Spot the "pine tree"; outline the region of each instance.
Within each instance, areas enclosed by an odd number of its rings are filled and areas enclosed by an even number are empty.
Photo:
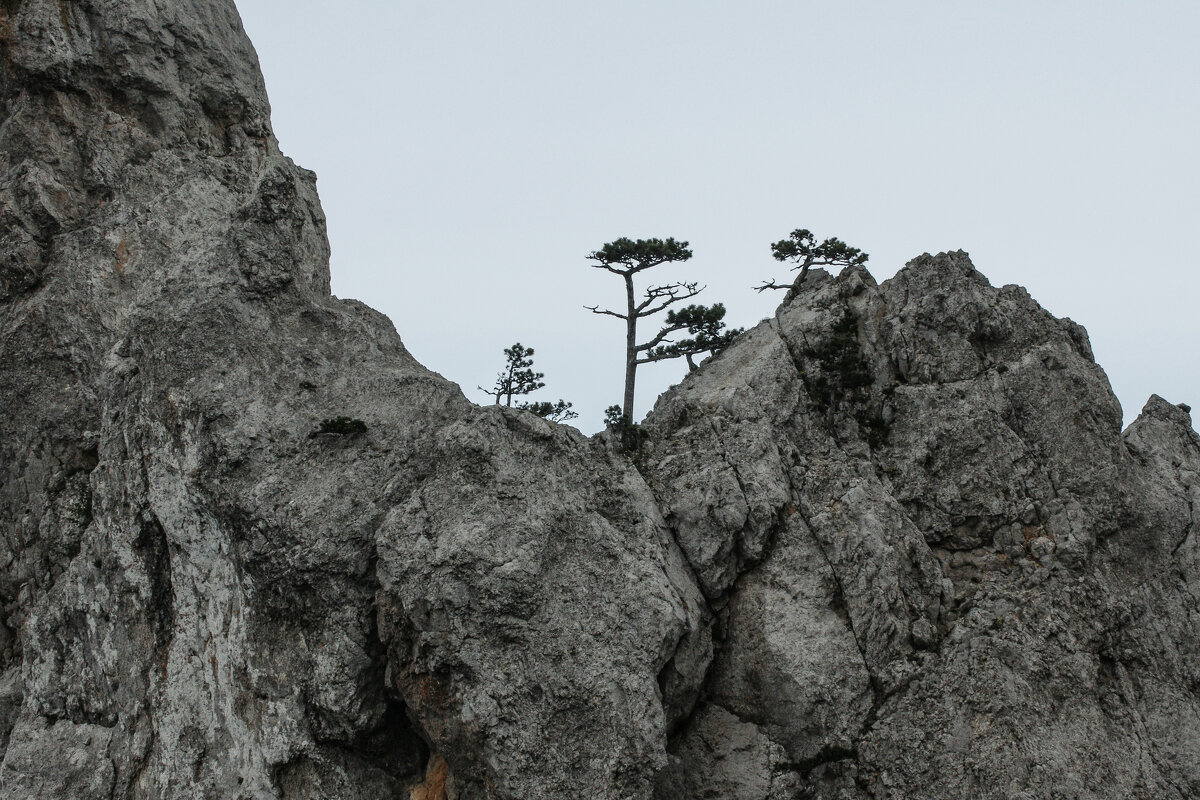
[[[687,241],[679,242],[672,238],[639,240],[620,238],[587,255],[592,267],[608,271],[621,277],[625,285],[626,311],[622,313],[593,306],[585,306],[594,313],[611,316],[626,321],[624,394],[621,413],[632,425],[636,372],[639,365],[676,357],[689,357],[722,346],[717,333],[710,334],[715,323],[718,332],[723,326],[724,307],[719,304],[712,307],[693,305],[674,313],[669,312],[666,324],[648,341],[639,343],[637,339],[637,321],[652,316],[677,303],[698,295],[704,289],[695,282],[677,282],[651,286],[639,297],[635,289],[634,277],[641,272],[666,263],[687,261],[693,256]],[[686,347],[683,342],[674,343],[668,338],[672,333],[694,327],[695,338]]]
[[[817,244],[814,236],[808,229],[796,229],[787,238],[771,245],[773,257],[780,262],[792,261],[796,264],[792,269],[800,272],[791,284],[779,284],[772,280],[755,287],[756,291],[761,292],[767,289],[780,289],[788,291],[783,303],[789,302],[796,294],[812,266],[835,266],[846,267],[864,264],[868,259],[868,255],[836,238],[829,238]]]
[[[552,403],[547,401],[524,403],[517,407],[527,411],[554,422],[563,422],[579,417],[572,409],[573,404],[560,399]]]
[[[506,406],[511,407],[513,396],[529,394],[545,386],[541,380],[545,374],[532,370],[534,348],[526,348],[518,342],[504,350],[506,361],[505,369],[498,375],[494,388],[490,390],[478,387],[488,395],[495,397],[495,404],[500,405],[502,398]]]
[[[533,348],[526,348],[518,342],[503,351],[507,360],[504,370],[498,374],[494,388],[490,390],[481,387],[477,387],[490,396],[495,397],[495,404],[500,405],[502,398],[506,407],[513,407],[513,397],[530,394],[546,385],[542,380],[544,373],[533,371],[533,357],[535,352]],[[579,417],[572,409],[572,403],[560,399],[553,403],[545,401],[520,403],[516,407],[555,422],[562,422]]]

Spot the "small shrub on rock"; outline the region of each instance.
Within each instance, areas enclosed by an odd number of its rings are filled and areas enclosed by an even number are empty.
[[[606,409],[605,420],[606,428],[615,436],[617,441],[624,450],[630,453],[637,453],[640,449],[646,434],[641,427],[632,421],[629,416],[623,414],[621,406],[613,405]]]
[[[317,430],[312,433],[312,437],[326,434],[344,436],[353,436],[365,433],[367,429],[366,423],[361,420],[343,416],[339,416],[334,418],[323,420]]]
[[[858,317],[848,306],[832,328],[829,338],[819,346],[806,348],[804,354],[811,362],[811,368],[804,371],[803,378],[808,392],[818,409],[830,416],[837,408],[847,408],[857,423],[870,447],[879,448],[887,443],[890,427],[871,401],[871,389],[875,380],[858,340]]]

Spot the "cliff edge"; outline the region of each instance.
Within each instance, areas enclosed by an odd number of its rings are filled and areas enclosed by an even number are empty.
[[[409,355],[388,320],[361,304],[329,296],[327,236],[313,176],[279,153],[255,56],[231,0],[12,0],[0,4],[0,555],[0,798],[347,798],[693,798],[1192,797],[1200,793],[1197,500],[1200,496],[1200,442],[1184,409],[1154,397],[1129,430],[1080,326],[1048,315],[1019,287],[992,288],[962,252],[920,257],[879,286],[864,270],[812,274],[797,297],[658,401],[635,459],[610,442],[509,409],[477,407]]]

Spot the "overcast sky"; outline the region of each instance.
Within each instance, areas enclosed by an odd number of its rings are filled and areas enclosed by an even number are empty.
[[[624,323],[584,312],[583,304],[621,305],[620,279],[587,267],[586,254],[618,236],[686,238],[696,257],[660,277],[699,281],[710,287],[698,300],[726,303],[732,324],[749,326],[772,313],[781,293],[754,294],[752,284],[787,272],[770,257],[769,244],[799,226],[844,239],[871,254],[868,266],[881,281],[919,253],[964,249],[993,284],[1021,283],[1051,312],[1084,323],[1130,422],[1152,392],[1200,407],[1200,152],[1200,3],[1195,0],[1012,0],[1005,2],[606,0],[470,0],[237,0],[261,60],[282,148],[300,164],[317,172],[333,250],[333,293],[362,300],[390,316],[411,353],[482,403],[511,342],[532,346],[549,386],[534,398],[573,400],[586,433],[599,429],[604,407],[621,401]],[[638,417],[686,370],[681,361],[639,369]]]

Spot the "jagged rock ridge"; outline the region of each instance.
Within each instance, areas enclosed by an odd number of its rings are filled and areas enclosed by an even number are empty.
[[[1196,519],[1200,445],[1184,410],[1156,397],[1123,435],[1119,409],[1078,325],[1052,318],[1017,287],[992,288],[962,253],[919,258],[881,286],[862,270],[812,275],[800,295],[658,401],[637,466],[611,442],[512,411],[471,406],[456,387],[412,360],[387,320],[362,305],[329,297],[328,250],[314,177],[279,153],[254,53],[229,0],[14,0],[0,4],[0,205],[0,522],[5,536],[0,589],[0,798],[691,798],[1194,797],[1199,791]],[[365,434],[320,434],[320,421],[344,415],[365,421]]]
[[[1195,544],[1198,440],[1185,410],[1156,397],[1122,436],[1120,409],[1079,325],[1049,316],[1019,287],[992,288],[962,252],[917,259],[880,286],[862,269],[814,277],[798,298],[660,401],[650,419],[655,465],[650,474],[661,506],[716,613],[717,656],[706,680],[700,709],[671,740],[677,768],[663,777],[666,797],[906,797],[1192,797],[1199,791]]]

